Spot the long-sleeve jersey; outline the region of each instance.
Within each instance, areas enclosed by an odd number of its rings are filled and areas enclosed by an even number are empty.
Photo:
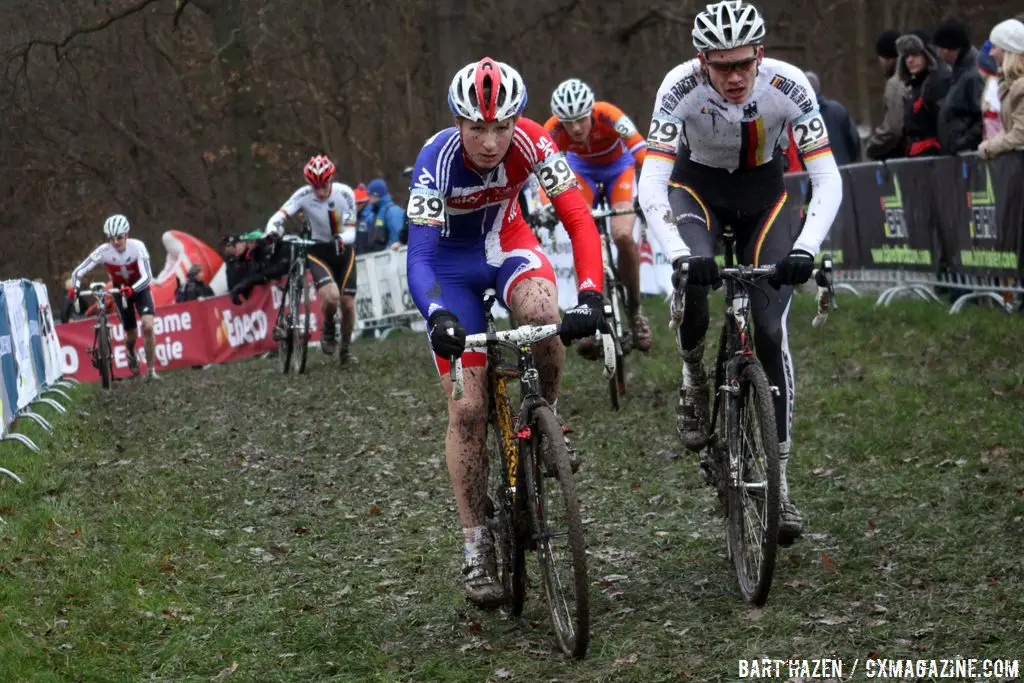
[[[98,265],[104,265],[115,287],[130,286],[133,291],[140,291],[149,286],[152,280],[152,274],[149,255],[143,241],[132,238],[127,238],[124,251],[120,252],[109,242],[100,245],[81,263],[74,270],[71,277],[75,289],[79,287],[82,277]]]
[[[532,172],[550,198],[572,242],[579,291],[602,291],[603,269],[600,239],[589,209],[576,185],[576,178],[564,156],[541,125],[521,117],[516,123],[509,152],[499,165],[488,171],[477,171],[465,158],[458,129],[452,128],[442,130],[427,141],[417,159],[413,172],[409,203],[406,213],[409,225],[408,278],[411,294],[422,314],[427,317],[436,310],[446,308],[434,266],[441,244],[466,245],[481,242],[489,263],[500,264],[505,257],[501,239],[502,230],[523,221],[517,198]]]

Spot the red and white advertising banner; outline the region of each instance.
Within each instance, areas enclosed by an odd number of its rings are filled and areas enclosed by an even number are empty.
[[[225,363],[274,350],[277,346],[272,337],[272,330],[280,307],[282,292],[277,286],[260,286],[253,289],[249,298],[236,307],[228,295],[159,307],[154,317],[156,368],[162,370]],[[82,382],[95,382],[100,380],[98,370],[92,365],[89,350],[94,344],[94,319],[89,318],[56,326],[61,346],[62,366],[64,375]],[[115,377],[129,377],[124,330],[115,312],[109,319],[112,329]],[[320,306],[311,287],[311,341],[319,341]],[[136,353],[145,371],[147,365],[140,322]]]

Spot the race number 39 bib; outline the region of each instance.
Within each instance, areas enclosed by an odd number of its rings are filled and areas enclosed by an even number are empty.
[[[445,223],[445,201],[441,194],[435,190],[420,188],[412,188],[406,214],[410,223],[434,227],[442,227]]]
[[[534,172],[548,197],[552,198],[573,187],[576,183],[576,177],[563,154],[559,153],[547,158],[534,167]]]

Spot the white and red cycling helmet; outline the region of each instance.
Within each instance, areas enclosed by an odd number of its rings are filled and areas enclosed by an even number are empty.
[[[519,115],[527,104],[527,91],[522,78],[516,70],[505,64],[486,57],[478,62],[469,64],[457,72],[449,88],[448,97],[449,108],[454,115],[471,121],[482,122],[500,121]]]
[[[311,186],[318,189],[327,186],[333,181],[336,172],[336,168],[333,162],[325,155],[318,155],[311,158],[304,167],[304,176]]]

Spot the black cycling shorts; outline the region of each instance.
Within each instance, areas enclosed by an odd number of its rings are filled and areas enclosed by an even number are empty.
[[[339,242],[333,241],[319,243],[309,248],[307,255],[310,270],[315,284],[318,289],[332,283],[336,284],[341,295],[355,296],[357,289],[357,272],[355,260],[355,249],[353,245],[344,246]]]
[[[140,291],[134,292],[127,300],[122,296],[114,296],[114,301],[125,332],[137,330],[136,311],[139,317],[155,314],[155,306],[148,286]]]

